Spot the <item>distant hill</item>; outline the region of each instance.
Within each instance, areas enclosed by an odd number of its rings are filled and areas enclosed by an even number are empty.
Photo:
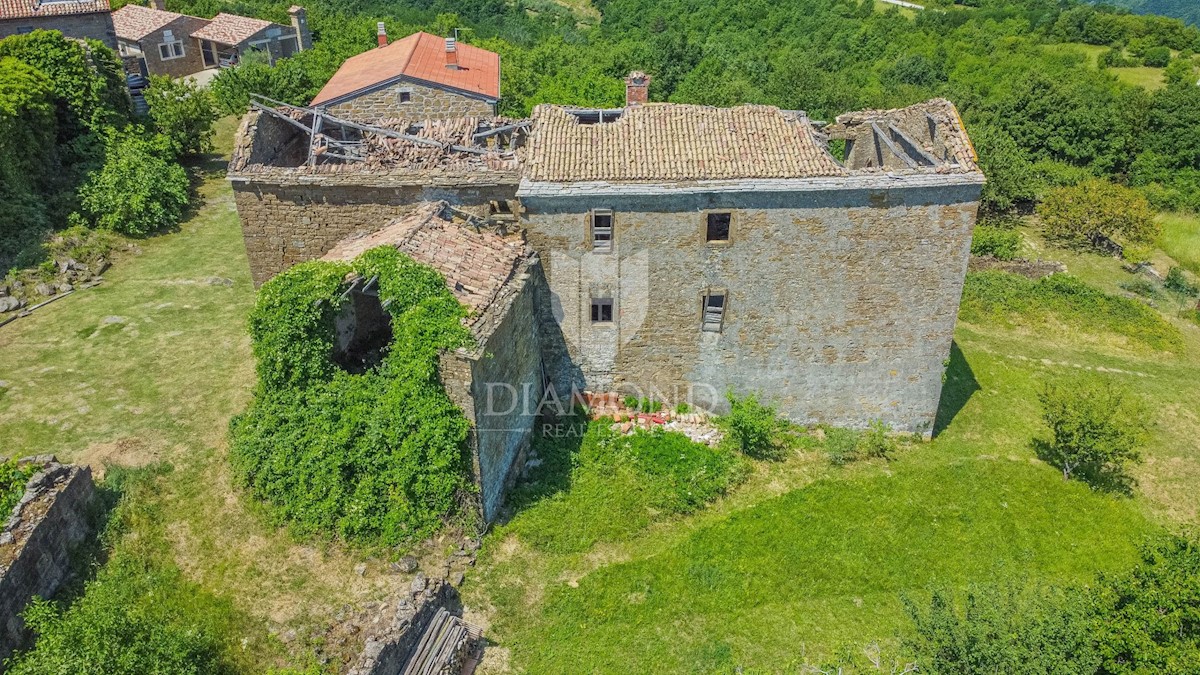
[[[1152,14],[1177,18],[1181,19],[1190,24],[1200,26],[1200,1],[1196,0],[1094,0],[1093,4],[1108,4],[1128,8],[1132,11],[1139,14]]]

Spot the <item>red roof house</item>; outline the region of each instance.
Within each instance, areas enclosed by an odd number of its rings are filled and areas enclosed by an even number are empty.
[[[500,58],[498,54],[481,48],[422,32],[413,34],[389,44],[381,25],[380,30],[380,47],[347,59],[311,103],[334,113],[369,121],[387,118],[418,119],[437,119],[468,116],[493,116],[500,97]]]

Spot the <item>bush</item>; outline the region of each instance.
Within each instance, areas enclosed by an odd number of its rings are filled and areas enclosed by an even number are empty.
[[[1143,61],[1144,65],[1148,67],[1159,68],[1164,68],[1169,65],[1171,58],[1171,54],[1170,49],[1164,46],[1149,48],[1144,52]]]
[[[231,461],[237,475],[253,496],[267,502],[275,516],[305,534],[330,533],[358,543],[389,545],[425,538],[453,514],[471,488],[467,475],[470,466],[463,446],[471,426],[443,389],[436,373],[440,351],[470,344],[470,334],[460,322],[467,310],[453,297],[441,275],[387,246],[367,251],[352,263],[311,262],[298,265],[264,284],[249,321],[259,380],[251,407],[231,422]],[[346,273],[353,270],[365,277],[379,276],[380,301],[388,303],[393,338],[378,365],[358,374],[341,369],[333,360],[334,323]]]
[[[150,87],[143,93],[156,130],[169,139],[175,156],[194,155],[210,150],[216,113],[214,101],[209,91],[188,80],[174,80],[165,76],[150,76]]]
[[[825,436],[825,448],[830,460],[834,465],[841,466],[866,458],[878,458],[887,459],[897,448],[897,443],[891,435],[891,429],[880,420],[873,420],[866,431],[827,427],[823,429]]]
[[[173,162],[173,155],[169,140],[159,135],[145,136],[139,128],[130,131],[113,133],[106,145],[106,155],[103,167],[89,178],[80,191],[82,211],[95,226],[129,235],[141,236],[176,225],[181,218],[189,202],[189,179],[183,168]]]
[[[0,519],[6,522],[10,513],[24,493],[26,483],[36,470],[34,466],[18,467],[15,460],[0,461]]]
[[[1086,181],[1078,185],[1051,190],[1038,209],[1049,237],[1074,246],[1089,246],[1098,250],[1105,250],[1107,239],[1122,245],[1149,244],[1158,236],[1160,227],[1155,220],[1153,211],[1145,197],[1135,190],[1097,179]]]
[[[1194,297],[1200,294],[1200,286],[1189,280],[1186,274],[1181,267],[1176,266],[1172,266],[1169,270],[1163,284],[1166,289],[1187,297]]]
[[[971,254],[977,256],[992,256],[1001,260],[1011,260],[1017,257],[1022,238],[1017,230],[983,225],[975,227],[971,245]]]
[[[723,420],[731,439],[742,453],[755,458],[775,458],[779,456],[783,448],[777,437],[779,430],[779,424],[776,411],[773,407],[760,403],[756,395],[751,394],[739,399],[731,392],[726,395],[730,405],[730,412]]]
[[[1151,299],[1159,298],[1160,294],[1158,287],[1152,282],[1143,278],[1134,278],[1136,279],[1120,283],[1119,287],[1134,294]]]
[[[1155,310],[1136,300],[1104,293],[1069,275],[1056,274],[1035,281],[1022,276],[996,271],[986,271],[967,274],[960,311],[960,319],[974,323],[1008,323],[1034,327],[1043,326],[1052,321],[1059,321],[1091,332],[1106,330],[1159,350],[1178,351],[1183,347],[1182,336],[1176,328],[1164,320]]]
[[[1049,441],[1038,441],[1039,455],[1062,471],[1064,481],[1077,476],[1095,487],[1125,489],[1130,482],[1125,473],[1128,464],[1141,462],[1139,447],[1147,440],[1149,432],[1149,410],[1141,400],[1111,379],[1092,374],[1087,374],[1045,383],[1039,394],[1043,419],[1051,434]]]

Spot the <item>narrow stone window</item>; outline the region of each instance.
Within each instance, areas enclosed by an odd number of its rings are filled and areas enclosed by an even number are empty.
[[[607,323],[613,321],[613,298],[593,298],[591,301],[591,321],[594,323]]]
[[[606,253],[612,251],[613,237],[613,219],[612,212],[607,209],[593,209],[591,216],[591,235],[593,252],[601,252]]]
[[[727,305],[725,291],[709,291],[702,297],[702,330],[706,332],[721,332],[725,310]]]
[[[727,212],[707,213],[706,241],[711,242],[727,242],[730,238],[730,233],[732,214]]]
[[[399,91],[399,103],[411,103],[411,91]]]

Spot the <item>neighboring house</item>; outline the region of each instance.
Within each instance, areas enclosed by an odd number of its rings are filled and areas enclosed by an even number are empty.
[[[273,64],[279,59],[312,46],[304,9],[297,6],[291,7],[292,26],[284,26],[263,20],[221,13],[211,19],[197,17],[166,11],[161,0],[155,0],[155,8],[129,4],[113,13],[120,54],[143,74],[181,77],[212,68],[234,66],[248,53],[261,52],[268,63]]]
[[[29,33],[36,29],[60,31],[65,37],[81,39],[95,39],[115,50],[117,43],[110,7],[109,0],[0,0],[0,39],[12,35]]]
[[[117,33],[119,54],[128,61],[135,63],[142,74],[165,75],[177,78],[196,73],[206,68],[198,44],[190,37],[192,33],[206,25],[209,20],[158,9],[136,5],[126,5],[112,14]]]
[[[792,422],[862,428],[877,420],[896,431],[932,436],[984,179],[955,106],[941,98],[903,109],[849,113],[828,124],[809,120],[805,113],[754,104],[727,108],[646,102],[649,77],[636,72],[627,79],[627,106],[592,110],[542,104],[529,120],[473,119],[389,121],[374,127],[319,108],[255,109],[239,131],[229,171],[254,281],[260,284],[294,263],[320,257],[344,240],[368,236],[391,218],[422,212],[428,202],[445,200],[467,230],[519,234],[537,257],[530,266],[529,304],[515,304],[496,320],[518,325],[533,318],[533,336],[522,328],[515,355],[537,350],[541,380],[565,402],[579,392],[628,394],[726,412],[725,393],[758,394]],[[479,474],[487,519],[495,514],[495,482],[521,454],[510,444],[527,437],[543,386],[530,386],[528,362],[498,353],[484,382],[443,373],[447,388],[475,420],[478,447],[505,448],[499,470]],[[447,244],[440,267],[457,294],[476,288],[466,277],[496,262]],[[498,406],[491,397],[503,389],[517,399]]]
[[[379,26],[379,48],[348,58],[313,100],[312,105],[352,120],[371,122],[389,118],[410,119],[443,119],[493,116],[500,96],[500,59],[498,54],[448,38],[418,32],[388,45],[382,22]]]

